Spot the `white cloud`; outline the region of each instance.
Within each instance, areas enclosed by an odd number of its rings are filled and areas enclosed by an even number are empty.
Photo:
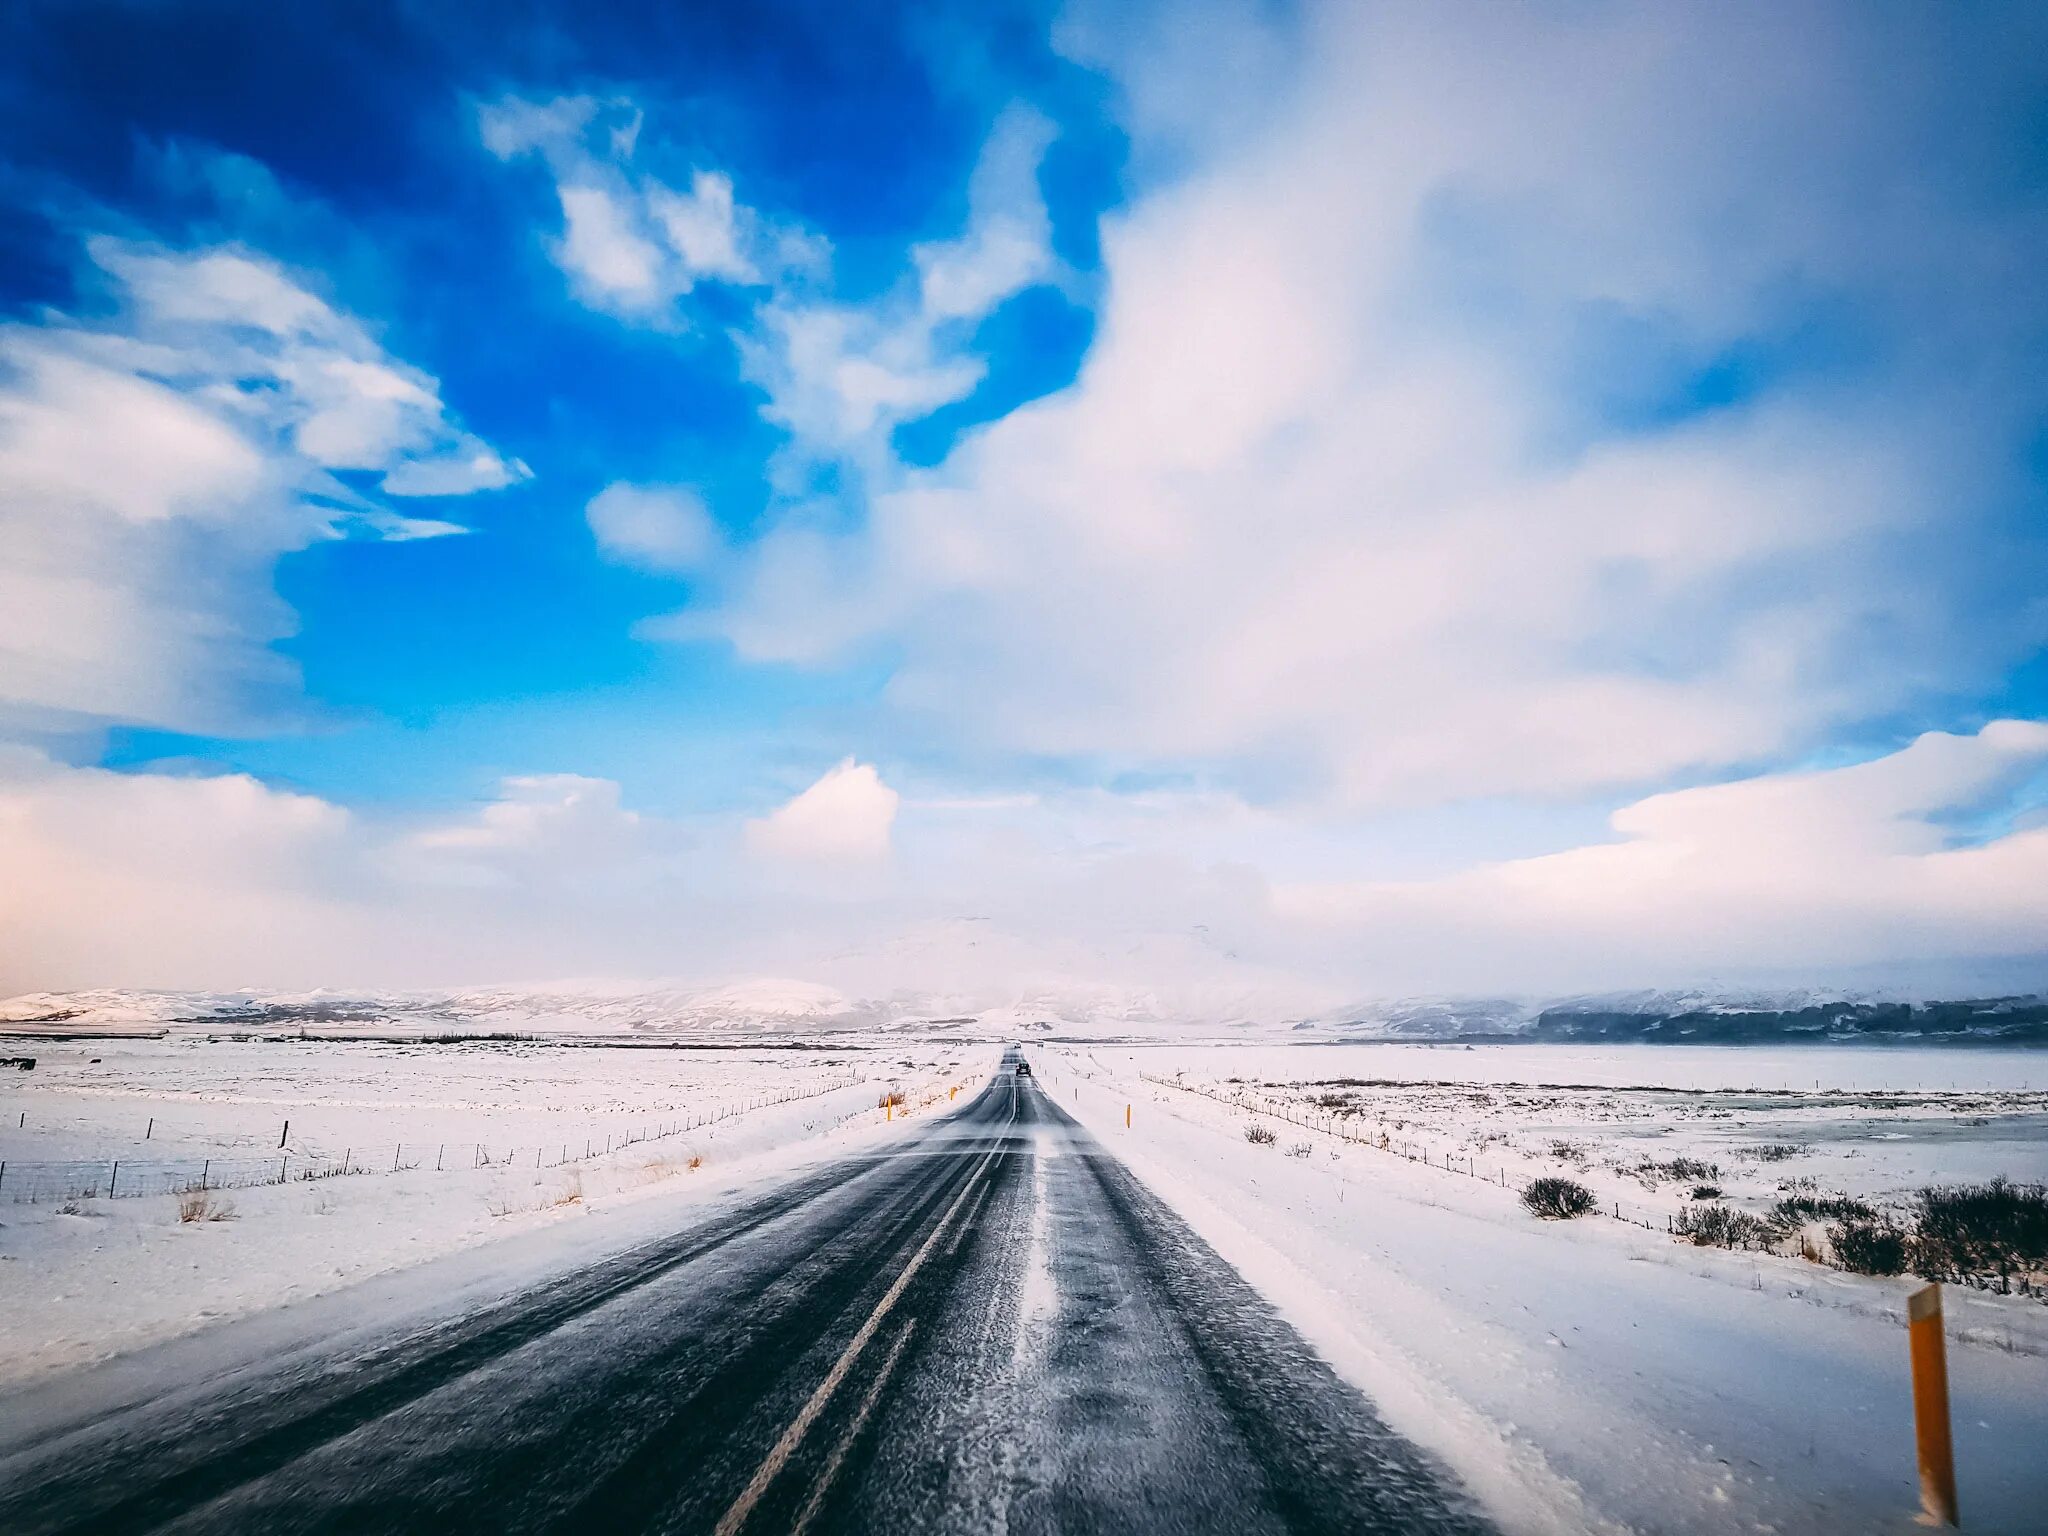
[[[1284,886],[1275,893],[1279,913],[1348,937],[1381,981],[1395,990],[1420,979],[1459,975],[1467,988],[1564,989],[1581,986],[1656,985],[1678,978],[1766,973],[1817,976],[1894,961],[2039,954],[2048,938],[2048,825],[2011,824],[1979,840],[1958,841],[1946,823],[1959,813],[2005,812],[2048,765],[2048,722],[1999,721],[1971,737],[1931,733],[1891,755],[1846,768],[1768,776],[1653,796],[1613,815],[1614,841],[1419,882]]]
[[[560,880],[578,872],[629,862],[644,849],[642,817],[623,807],[618,783],[573,773],[512,776],[500,782],[498,798],[482,807],[473,819],[427,827],[402,844],[401,857],[430,880],[448,877],[501,881]]]
[[[586,518],[601,551],[616,561],[654,571],[677,573],[698,569],[722,547],[718,529],[700,495],[688,488],[639,486],[617,481],[601,490],[586,506]]]
[[[684,191],[633,165],[641,149],[642,113],[626,101],[576,97],[539,101],[508,97],[477,107],[479,135],[487,151],[507,162],[537,155],[555,182],[563,223],[562,235],[550,243],[550,253],[583,303],[622,318],[656,324],[674,324],[676,302],[703,281],[753,288],[815,264],[816,243],[798,231],[787,230],[736,200],[732,179],[722,171],[693,167]]]
[[[461,532],[451,521],[407,516],[342,484],[329,470],[380,472],[389,493],[450,495],[507,484],[527,473],[450,420],[433,378],[386,354],[361,322],[319,298],[267,260],[236,248],[184,251],[100,238],[87,246],[119,306],[113,318],[91,322],[48,313],[40,324],[0,327],[0,697],[0,723],[36,731],[97,719],[216,730],[294,706],[291,669],[268,648],[293,622],[269,587],[275,560],[318,540],[351,534],[401,539]]]
[[[791,431],[799,456],[871,462],[884,453],[891,429],[970,394],[985,374],[985,364],[969,350],[972,327],[1011,295],[1055,277],[1049,221],[1037,177],[1053,128],[1039,113],[1018,105],[997,118],[970,181],[968,227],[954,240],[917,245],[911,252],[914,273],[882,298],[858,306],[781,293],[760,309],[750,330],[738,338],[744,373],[768,394],[764,416]]]
[[[1183,172],[1104,224],[1106,300],[1077,384],[973,433],[931,471],[870,460],[864,521],[835,530],[803,508],[742,555],[717,613],[695,612],[671,633],[724,633],[747,657],[806,662],[900,655],[889,693],[897,725],[967,748],[1262,773],[1367,806],[1498,795],[1563,796],[1651,786],[1686,772],[1784,759],[1855,723],[1972,683],[1993,644],[2009,657],[2040,641],[2039,615],[1991,633],[1975,591],[1994,579],[1999,543],[1958,531],[1999,498],[2027,424],[2015,388],[2044,318],[2031,298],[1993,326],[1975,270],[2021,271],[2034,231],[1921,179],[1895,203],[1848,196],[1871,175],[1916,176],[1869,55],[1790,15],[1740,23],[1618,10],[1467,18],[1330,4],[1316,9],[1243,132],[1196,144]],[[800,440],[866,442],[972,380],[956,353],[891,352],[832,309],[771,310],[748,366]],[[1610,360],[1595,343],[1606,324],[1658,339],[1669,388],[1757,337],[1794,357],[1817,290],[1896,350],[1850,368],[1790,366],[1738,405],[1661,424],[1654,411],[1609,415]],[[1146,132],[1190,120],[1162,103],[1201,104],[1222,58],[1173,63],[1138,51]]]
[[[770,815],[747,823],[748,844],[758,852],[785,858],[832,861],[869,861],[887,856],[899,798],[872,766],[847,758]]]
[[[757,264],[742,250],[742,211],[735,202],[732,180],[721,172],[694,171],[689,194],[679,194],[661,186],[649,189],[649,211],[666,236],[669,244],[692,273],[740,285],[754,285],[762,280]]]
[[[407,985],[600,973],[712,978],[751,971],[797,975],[877,996],[907,988],[1011,999],[1042,987],[1119,1006],[1147,993],[1169,1017],[1177,1007],[1242,1009],[1267,1018],[1364,995],[1521,992],[1793,978],[1819,985],[1897,961],[1933,962],[1925,974],[1966,990],[1973,962],[2040,954],[2048,899],[2048,827],[2039,810],[2048,775],[2048,722],[2001,721],[1972,736],[1927,735],[1896,753],[1844,768],[1771,775],[1646,798],[1614,814],[1610,840],[1429,877],[1336,882],[1298,878],[1331,843],[1367,864],[1347,825],[1252,807],[1217,793],[903,796],[853,758],[768,815],[669,821],[625,809],[618,784],[570,773],[511,777],[483,806],[424,825],[366,817],[249,779],[66,768],[18,751],[0,761],[0,990],[73,985]]]
[[[633,217],[623,200],[600,187],[563,185],[559,190],[565,230],[557,254],[558,263],[578,282],[587,299],[599,307],[647,308],[667,301],[674,293],[664,281],[662,252],[635,229]]]

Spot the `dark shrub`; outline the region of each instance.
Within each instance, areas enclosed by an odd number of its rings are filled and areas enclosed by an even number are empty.
[[[1695,1186],[1691,1192],[1691,1198],[1695,1200],[1716,1200],[1722,1197],[1723,1192],[1718,1186],[1711,1184],[1701,1184]]]
[[[1522,1191],[1521,1198],[1526,1207],[1537,1216],[1547,1219],[1570,1219],[1584,1214],[1593,1209],[1596,1200],[1591,1190],[1575,1181],[1554,1177],[1542,1177],[1533,1181]]]
[[[1754,1145],[1737,1149],[1735,1155],[1763,1162],[1776,1162],[1788,1159],[1798,1154],[1801,1149],[1796,1144],[1774,1143]]]
[[[1687,1157],[1680,1157],[1661,1162],[1645,1160],[1637,1169],[1638,1176],[1653,1181],[1666,1178],[1676,1181],[1704,1181],[1719,1179],[1722,1171],[1717,1164]]]
[[[1796,1194],[1776,1201],[1771,1217],[1772,1223],[1788,1231],[1808,1222],[1826,1220],[1853,1222],[1875,1220],[1877,1213],[1868,1204],[1852,1197],[1840,1195],[1819,1197],[1802,1194]]]
[[[1245,1129],[1245,1137],[1248,1142],[1257,1145],[1269,1145],[1276,1141],[1276,1132],[1263,1125],[1255,1122],[1247,1125]]]
[[[1855,1273],[1885,1276],[1901,1274],[1906,1268],[1908,1241],[1906,1232],[1890,1220],[1851,1218],[1831,1223],[1827,1229],[1828,1240],[1839,1267]]]
[[[2000,1176],[1983,1185],[1929,1186],[1919,1192],[1910,1258],[1913,1269],[1931,1279],[1977,1280],[1995,1277],[2001,1289],[2009,1290],[2012,1277],[2048,1262],[2048,1187],[2013,1183]]]
[[[1723,1204],[1699,1204],[1683,1208],[1675,1220],[1674,1231],[1697,1246],[1716,1246],[1734,1249],[1756,1249],[1766,1247],[1775,1234],[1769,1225],[1753,1215]]]

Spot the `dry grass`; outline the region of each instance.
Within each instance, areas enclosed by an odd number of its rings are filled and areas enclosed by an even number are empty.
[[[1245,1127],[1245,1139],[1251,1144],[1263,1146],[1272,1144],[1277,1140],[1276,1133],[1266,1126],[1254,1122]]]
[[[232,1202],[219,1199],[205,1190],[186,1190],[179,1195],[178,1219],[180,1223],[217,1222],[236,1219],[236,1211]]]

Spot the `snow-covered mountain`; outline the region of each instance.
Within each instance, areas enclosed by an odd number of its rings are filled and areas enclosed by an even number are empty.
[[[29,993],[0,1003],[0,1031],[156,1032],[175,1028],[269,1032],[444,1034],[676,1034],[741,1032],[779,1040],[825,1037],[849,1031],[948,1032],[994,1039],[1054,1034],[1126,1038],[1269,1037],[1308,1041],[1402,1040],[1738,1044],[1793,1040],[1906,1040],[2048,1044],[2048,992],[1950,999],[1817,989],[1637,991],[1553,999],[1423,998],[1369,1000],[1342,1007],[1300,1009],[1294,995],[1241,984],[1153,989],[1044,976],[1006,991],[905,989],[867,999],[815,981],[741,978],[710,985],[599,981],[409,993],[96,990]]]

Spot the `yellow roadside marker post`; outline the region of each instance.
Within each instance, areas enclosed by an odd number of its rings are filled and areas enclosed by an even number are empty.
[[[1126,1112],[1126,1129],[1130,1128],[1132,1112],[1131,1105],[1127,1103]]]
[[[1944,1328],[1940,1285],[1930,1284],[1908,1297],[1909,1342],[1918,1462],[1923,1510],[1929,1523],[1959,1526],[1946,1367]]]

